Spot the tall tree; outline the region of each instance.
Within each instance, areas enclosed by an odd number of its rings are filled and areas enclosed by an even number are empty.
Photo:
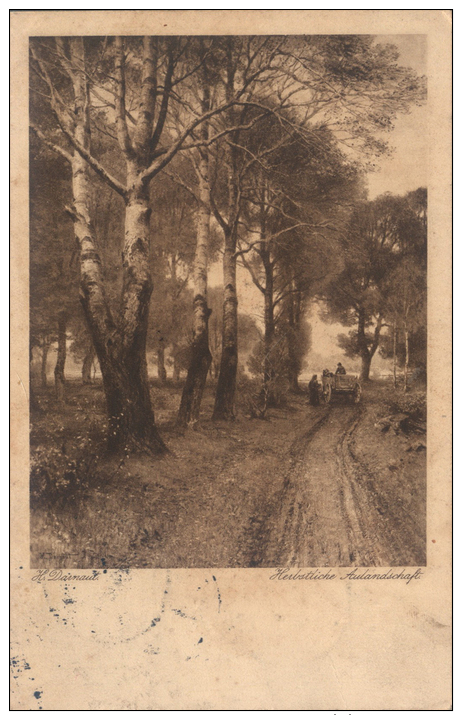
[[[411,346],[415,347],[416,361],[426,369],[426,274],[427,206],[426,189],[420,188],[404,196],[397,223],[398,243],[396,248],[399,260],[388,278],[386,309],[386,315],[390,333],[389,340],[385,340],[380,353],[386,357],[392,356],[393,362],[394,386],[398,386],[396,376],[398,363],[404,367],[404,391],[408,389],[408,371],[413,362]]]
[[[398,67],[394,50],[375,45],[372,38],[220,38],[214,53],[222,75],[215,80],[209,109],[192,105],[185,81],[200,71],[204,62],[188,49],[201,44],[201,38],[96,38],[86,39],[31,40],[32,64],[36,92],[51,111],[51,122],[44,122],[34,103],[30,104],[35,133],[48,145],[69,161],[72,171],[74,227],[80,253],[82,302],[102,372],[109,420],[109,447],[116,450],[130,444],[162,452],[165,448],[156,427],[149,392],[146,363],[146,341],[152,281],[149,268],[150,221],[149,188],[152,180],[181,152],[212,145],[221,139],[226,162],[227,178],[227,207],[212,205],[225,237],[223,346],[214,417],[232,418],[237,364],[236,240],[240,210],[240,181],[243,164],[242,135],[267,114],[277,112],[282,125],[293,127],[293,120],[278,110],[297,109],[300,123],[309,132],[308,122],[315,116],[336,129],[342,142],[350,138],[364,149],[384,147],[373,133],[391,125],[395,115],[423,97],[422,82],[411,72]],[[90,209],[90,169],[124,200],[125,210],[121,296],[115,311],[111,309]],[[97,128],[118,146],[121,162],[108,164],[91,144],[91,130]],[[208,123],[209,136],[198,136],[202,124]]]
[[[128,444],[161,452],[166,449],[156,427],[147,378],[146,341],[152,281],[149,269],[150,224],[149,187],[152,179],[162,171],[179,152],[204,145],[204,139],[193,140],[193,133],[203,122],[229,109],[240,97],[229,95],[207,112],[190,112],[184,128],[167,126],[172,105],[179,100],[178,85],[199,69],[201,62],[186,62],[186,51],[191,42],[188,38],[116,38],[112,41],[56,38],[56,42],[31,40],[32,67],[39,80],[37,91],[48,103],[53,115],[52,130],[44,131],[34,120],[32,128],[45,143],[67,159],[72,166],[75,232],[80,248],[81,280],[81,298],[103,376],[109,424],[109,449],[117,450]],[[89,209],[89,167],[123,199],[125,206],[124,242],[122,256],[123,287],[115,319],[109,303]],[[123,172],[103,164],[90,143],[91,122],[96,125],[94,108],[102,131],[115,138],[123,161]],[[217,140],[216,134],[207,143]]]
[[[234,38],[227,39],[223,64],[223,84],[231,95],[241,85],[246,87],[240,122],[244,116],[251,118],[250,107],[256,114],[256,131],[262,117],[272,114],[286,131],[297,132],[300,140],[310,144],[313,140],[313,120],[318,122],[335,134],[336,140],[361,154],[364,163],[387,148],[383,133],[391,130],[396,116],[401,112],[406,112],[412,104],[422,102],[425,96],[425,81],[414,72],[397,64],[398,52],[392,45],[377,45],[372,37],[348,36],[310,36],[295,38],[253,38],[247,41]],[[241,210],[242,168],[242,154],[246,155],[246,147],[242,146],[242,132],[232,132],[226,138],[223,154],[227,169],[228,204],[224,212],[219,213],[213,203],[215,217],[223,228],[225,240],[223,265],[225,291],[222,358],[214,414],[216,418],[233,418],[233,401],[237,359],[236,341],[237,327],[237,297],[235,287],[235,271],[237,227]],[[238,105],[234,105],[225,116],[232,125]],[[251,161],[258,162],[259,158],[254,155]]]
[[[197,179],[197,190],[195,194],[198,204],[196,220],[196,246],[193,276],[194,307],[193,338],[189,353],[190,359],[187,376],[182,395],[177,421],[179,425],[184,426],[198,418],[207,376],[212,360],[209,344],[208,322],[211,313],[207,297],[208,289],[207,280],[208,258],[210,247],[210,224],[211,218],[209,148],[210,127],[208,121],[204,121],[199,129],[202,145],[198,150],[197,160],[193,162]],[[203,40],[199,48],[202,65],[198,73],[198,90],[201,114],[209,113],[211,105],[211,69],[209,65],[208,48]]]
[[[388,294],[390,287],[389,278],[399,259],[399,243],[402,212],[405,208],[402,197],[396,197],[386,194],[371,202],[362,202],[354,211],[346,231],[339,243],[342,266],[338,274],[333,277],[326,291],[327,307],[327,317],[340,322],[345,326],[355,326],[348,336],[344,335],[339,336],[339,344],[349,357],[359,356],[362,362],[361,379],[367,381],[369,377],[371,362],[379,346],[386,315]]]

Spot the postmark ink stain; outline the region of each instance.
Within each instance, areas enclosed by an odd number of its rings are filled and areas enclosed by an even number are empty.
[[[215,576],[213,574],[212,577],[213,580],[216,584],[217,591],[218,605],[218,612],[220,612],[222,601],[220,591],[218,587],[217,580]]]
[[[40,699],[43,692],[44,691],[37,691],[39,690],[33,692],[34,696],[36,699]]]
[[[198,642],[198,644],[201,644],[203,642],[203,638],[201,637]]]

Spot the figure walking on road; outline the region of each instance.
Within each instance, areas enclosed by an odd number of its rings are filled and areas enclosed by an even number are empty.
[[[309,396],[309,401],[311,405],[315,406],[319,405],[319,384],[317,380],[317,376],[318,375],[314,374],[311,379],[308,386]]]

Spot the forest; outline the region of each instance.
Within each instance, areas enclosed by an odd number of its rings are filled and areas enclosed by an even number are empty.
[[[331,466],[321,444],[314,454],[315,432],[339,418],[331,439],[340,445],[346,434],[366,435],[371,446],[378,438],[371,425],[380,420],[387,438],[386,469],[397,439],[405,456],[391,474],[398,481],[358,500],[357,514],[398,488],[421,521],[412,528],[404,523],[400,505],[390,506],[390,519],[400,528],[406,546],[384,543],[370,563],[383,564],[422,561],[425,468],[422,464],[426,373],[427,192],[425,186],[399,195],[391,190],[370,200],[366,177],[389,152],[396,119],[426,102],[426,78],[400,63],[398,48],[370,35],[319,36],[41,37],[30,40],[30,325],[31,495],[34,564],[74,567],[137,566],[265,565],[307,562],[300,565],[363,564],[368,548],[359,542],[348,550],[346,530],[339,549],[325,534],[325,548],[308,550],[300,531],[284,537],[289,517],[281,500],[284,480],[268,486],[261,474],[285,474],[289,463],[323,464],[325,480]],[[338,356],[357,372],[363,388],[362,407],[310,406],[307,399],[306,376],[329,365],[312,365],[309,354],[323,351],[313,339],[312,316],[338,328]],[[386,385],[370,379],[376,355],[389,366]],[[346,464],[345,475],[360,482],[359,467]],[[205,509],[209,515],[207,526],[197,516]],[[303,487],[294,498],[301,510]],[[409,472],[419,481],[410,490]]]

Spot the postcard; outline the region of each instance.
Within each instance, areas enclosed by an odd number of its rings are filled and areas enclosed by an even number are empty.
[[[12,595],[11,701],[13,710],[443,710],[451,708],[451,58],[452,14],[450,10],[69,10],[12,11],[11,177]]]

